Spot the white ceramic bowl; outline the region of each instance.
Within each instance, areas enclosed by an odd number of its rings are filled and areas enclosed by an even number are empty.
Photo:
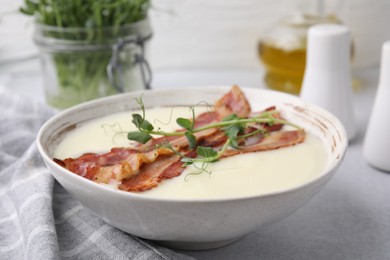
[[[240,238],[262,226],[281,220],[301,207],[313,197],[331,178],[341,163],[347,148],[347,139],[344,128],[336,118],[322,109],[304,102],[297,97],[273,91],[244,88],[245,93],[254,111],[273,105],[277,106],[287,118],[302,126],[324,140],[330,158],[324,171],[314,179],[297,187],[279,192],[263,195],[240,198],[222,199],[176,200],[147,198],[137,194],[111,189],[93,182],[70,172],[52,161],[52,156],[55,149],[67,133],[86,121],[117,112],[140,108],[134,99],[140,96],[140,92],[117,95],[93,101],[76,106],[60,113],[49,120],[41,129],[37,138],[38,147],[42,157],[51,173],[60,184],[86,207],[106,222],[128,233],[144,238],[154,240],[171,247],[185,249],[209,249],[225,245]],[[197,104],[201,100],[211,104],[225,93],[229,91],[230,87],[195,87],[182,89],[145,91],[143,97],[144,102],[147,107]]]

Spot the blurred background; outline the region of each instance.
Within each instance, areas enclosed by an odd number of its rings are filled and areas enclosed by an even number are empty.
[[[225,81],[215,79],[221,76],[217,71],[224,70],[241,71],[241,79],[251,71],[251,79],[240,82],[231,82],[257,86],[264,85],[264,66],[259,57],[259,42],[277,27],[278,23],[301,8],[305,8],[305,4],[315,1],[305,0],[247,0],[243,1],[225,0],[159,0],[152,1],[149,16],[153,33],[153,37],[148,47],[148,59],[154,74],[152,86],[165,86],[207,84],[229,84]],[[338,18],[351,29],[354,50],[352,62],[353,71],[368,69],[379,65],[381,47],[382,43],[390,38],[390,31],[387,27],[390,23],[390,0],[344,0],[334,9]],[[18,85],[18,75],[35,74],[39,73],[38,52],[32,40],[33,27],[31,18],[17,12],[23,0],[1,0],[0,5],[0,85]],[[209,76],[202,79],[195,77],[178,77],[170,71],[180,71],[187,75],[200,70],[204,72]],[[31,84],[42,84],[39,80]],[[252,76],[258,71],[258,77]],[[206,73],[213,71],[212,75]]]
[[[256,68],[260,66],[256,46],[263,32],[296,7],[294,1],[288,0],[247,0],[243,1],[225,0],[160,0],[152,2],[150,14],[154,36],[150,48],[150,59],[153,69],[186,68]],[[344,9],[341,14],[343,22],[351,28],[356,46],[356,55],[353,68],[363,68],[378,65],[381,45],[384,41],[390,38],[390,31],[387,26],[390,22],[390,0],[345,0]],[[1,0],[0,5],[0,52],[1,60],[31,55],[34,51],[31,35],[32,27],[30,23],[31,18],[17,12],[23,0]]]
[[[151,48],[151,59],[153,67],[157,69],[174,68],[196,68],[200,67],[215,68],[224,68],[228,67],[241,68],[256,68],[260,66],[257,51],[257,43],[265,31],[282,18],[292,13],[300,1],[275,0],[247,0],[243,1],[225,0],[216,0],[212,1],[202,0],[162,0],[154,1],[151,16],[153,26],[155,33]],[[353,64],[354,68],[363,68],[378,65],[381,45],[385,40],[390,39],[390,31],[387,27],[390,22],[390,1],[384,0],[345,0],[340,15],[345,24],[350,27],[356,47],[356,56]]]

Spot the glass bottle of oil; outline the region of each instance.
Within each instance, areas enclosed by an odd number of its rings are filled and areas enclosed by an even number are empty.
[[[336,13],[341,4],[341,1],[331,0],[326,1],[322,0],[299,0],[295,2],[298,10],[285,18],[276,25],[268,30],[263,36],[258,45],[258,53],[261,61],[265,68],[265,76],[264,80],[267,86],[272,89],[295,94],[299,94],[304,74],[306,59],[306,49],[307,31],[310,26],[322,23],[341,23],[341,21]],[[332,5],[325,6],[328,2]]]

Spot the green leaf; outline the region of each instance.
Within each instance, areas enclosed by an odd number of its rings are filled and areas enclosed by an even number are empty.
[[[183,165],[183,167],[186,167],[191,165],[194,163],[191,161],[187,161],[189,162],[185,162]]]
[[[186,129],[187,130],[191,131],[193,128],[193,122],[191,120],[184,118],[177,118],[176,122],[177,122],[178,125]]]
[[[217,151],[216,151],[213,149],[209,147],[198,146],[197,149],[197,153],[198,155],[203,157],[205,158],[216,157],[218,155]]]
[[[221,129],[223,129],[230,140],[230,144],[233,148],[238,149],[238,144],[237,140],[238,134],[243,133],[244,131],[245,125],[241,123],[233,123],[233,124],[226,126]],[[242,119],[235,114],[231,114],[222,119],[222,121],[232,121]]]
[[[140,129],[147,131],[153,131],[154,127],[153,126],[149,121],[145,120],[144,119],[140,125]]]
[[[185,131],[185,136],[189,144],[189,148],[192,149],[194,149],[196,146],[196,137],[191,133],[187,131],[186,133]]]
[[[244,130],[243,126],[242,126],[238,124],[235,124],[230,126],[228,127],[230,128],[226,129],[226,134],[229,136],[227,137],[236,138],[238,134],[242,132]]]
[[[139,114],[132,114],[132,123],[138,128],[140,128],[141,124],[143,120],[142,116]]]
[[[136,127],[145,131],[153,131],[154,128],[152,124],[141,116],[140,114],[132,114],[132,121],[133,123]]]
[[[222,121],[230,121],[240,119],[240,117],[239,117],[235,114],[231,114],[227,116],[222,119]]]
[[[128,137],[129,140],[137,141],[138,142],[144,144],[150,140],[151,138],[152,140],[152,136],[149,134],[137,131],[132,131],[134,132],[129,132],[127,137]]]
[[[22,13],[28,15],[34,15],[34,10],[30,9],[26,7],[22,7],[18,10]]]
[[[227,135],[231,142],[231,146],[234,148],[238,149],[238,144],[237,140],[238,134],[242,132],[244,130],[243,126],[238,124],[236,124],[229,126],[225,131],[226,135]]]

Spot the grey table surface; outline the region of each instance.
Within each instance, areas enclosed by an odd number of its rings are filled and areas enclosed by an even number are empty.
[[[359,89],[354,91],[354,106],[358,130],[358,135],[350,144],[344,161],[336,174],[323,190],[318,193],[309,203],[288,218],[270,226],[261,228],[230,245],[217,249],[205,251],[180,251],[180,253],[200,259],[390,259],[390,174],[378,170],[368,165],[362,155],[362,150],[365,133],[375,96],[378,79],[378,68],[374,68],[354,73],[361,85]],[[262,72],[257,69],[239,70],[169,70],[156,72],[153,84],[154,88],[159,88],[196,85],[230,85],[234,83],[244,86],[263,87]],[[42,80],[37,61],[32,60],[22,66],[10,68],[0,67],[0,84],[10,88],[15,91],[36,100],[44,102]]]

